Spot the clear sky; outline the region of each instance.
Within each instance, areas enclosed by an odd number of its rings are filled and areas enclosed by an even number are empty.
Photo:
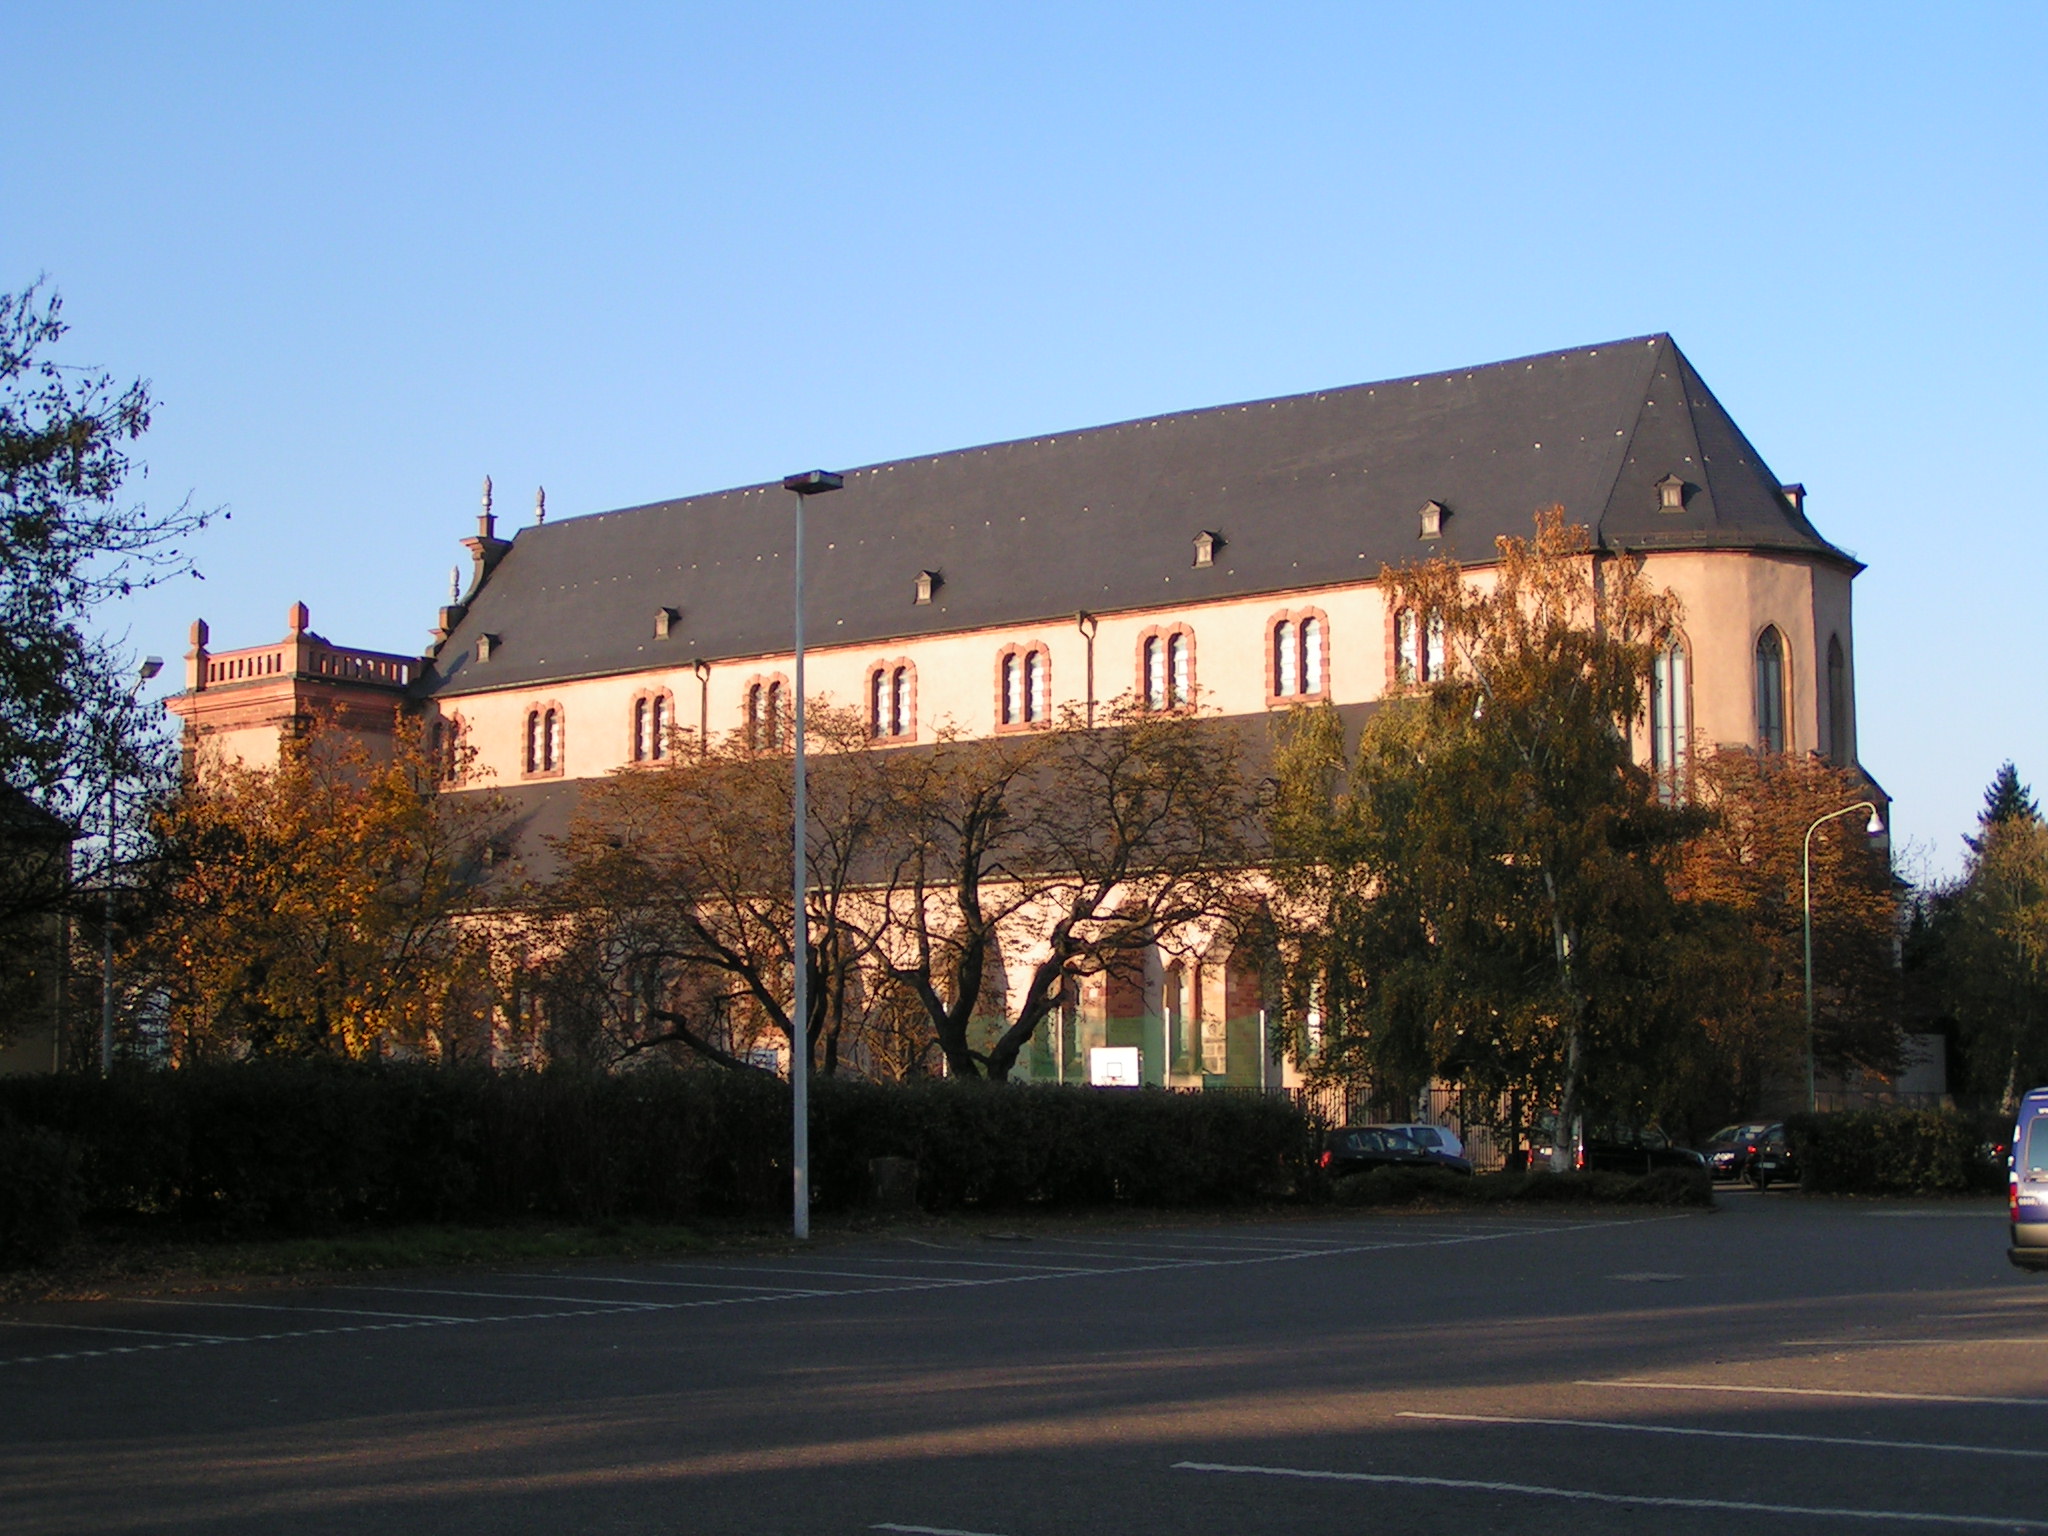
[[[1896,800],[1899,838],[1952,870],[1984,785],[2005,757],[2048,789],[2042,562],[2048,7],[1835,5],[862,5],[112,6],[8,6],[8,88],[0,97],[0,286],[47,273],[66,296],[73,357],[152,379],[161,399],[146,494],[232,509],[200,543],[204,579],[136,599],[109,622],[174,665],[199,614],[222,648],[276,639],[297,598],[336,642],[416,653],[489,473],[514,524],[544,483],[556,518],[833,466],[1670,330],[1782,479],[1804,481],[1817,525],[1864,560],[1856,625],[1863,759]]]

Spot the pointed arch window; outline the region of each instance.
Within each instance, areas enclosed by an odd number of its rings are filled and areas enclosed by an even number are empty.
[[[1827,655],[1827,678],[1829,734],[1829,753],[1831,760],[1839,766],[1851,766],[1854,760],[1850,694],[1845,653],[1839,635],[1831,635]]]
[[[1660,648],[1653,663],[1650,696],[1652,766],[1657,776],[1660,797],[1669,802],[1682,797],[1686,770],[1690,752],[1690,672],[1688,648],[1682,639],[1674,635]]]
[[[1766,626],[1755,644],[1755,694],[1756,744],[1762,751],[1783,752],[1787,746],[1785,645],[1781,634],[1775,626]]]
[[[895,741],[909,740],[915,736],[915,669],[907,659],[877,663],[870,668],[868,679],[869,734],[876,740]]]

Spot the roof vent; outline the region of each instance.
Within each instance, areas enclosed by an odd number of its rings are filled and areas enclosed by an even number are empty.
[[[932,570],[923,570],[918,573],[915,583],[914,605],[928,605],[932,602],[934,590],[943,583],[939,572]]]
[[[1804,502],[1806,490],[1802,483],[1793,483],[1780,486],[1781,493],[1790,504],[1793,511],[1796,515],[1804,516]]]
[[[1213,565],[1215,551],[1222,546],[1225,542],[1219,533],[1212,530],[1205,530],[1196,534],[1193,541],[1194,550],[1193,563],[1194,568],[1205,568]]]
[[[1655,483],[1660,497],[1659,508],[1661,512],[1678,512],[1684,509],[1687,486],[1683,479],[1673,474],[1668,474]]]
[[[1438,539],[1442,536],[1444,520],[1448,514],[1448,509],[1442,504],[1434,500],[1424,502],[1419,514],[1420,528],[1419,537],[1426,540]]]
[[[679,616],[676,610],[668,607],[657,608],[654,623],[654,637],[658,639],[666,639],[670,638],[673,625]]]
[[[476,647],[476,657],[479,662],[485,662],[489,660],[499,643],[499,637],[490,633],[484,633],[478,636]]]

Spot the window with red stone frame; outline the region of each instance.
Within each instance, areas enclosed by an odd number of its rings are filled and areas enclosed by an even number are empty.
[[[996,674],[996,723],[998,731],[1016,731],[1045,728],[1051,721],[1050,653],[1043,641],[1005,646],[998,656]]]
[[[1329,625],[1326,613],[1318,607],[1285,610],[1269,619],[1266,632],[1265,664],[1268,705],[1318,702],[1329,698]]]
[[[565,770],[566,745],[565,712],[559,701],[534,704],[525,712],[521,748],[521,777],[530,779],[562,776]]]
[[[916,673],[914,664],[904,657],[872,664],[868,673],[867,717],[871,737],[877,741],[902,742],[914,740],[916,736]]]
[[[748,749],[758,751],[782,750],[790,745],[792,732],[792,695],[787,679],[780,674],[760,674],[748,679],[743,690],[743,736]]]
[[[1137,696],[1143,708],[1156,712],[1192,709],[1196,700],[1194,631],[1185,624],[1151,627],[1140,634],[1137,649]]]
[[[667,761],[671,753],[671,739],[675,723],[673,694],[667,689],[642,690],[634,696],[629,717],[629,758],[634,763],[655,763]]]

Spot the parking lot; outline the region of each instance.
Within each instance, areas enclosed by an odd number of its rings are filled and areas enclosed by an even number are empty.
[[[1833,1201],[1734,1191],[1714,1214],[1397,1215],[1043,1227],[1012,1235],[945,1228],[828,1242],[799,1254],[368,1277],[347,1284],[9,1308],[0,1327],[0,1484],[9,1531],[930,1532],[1022,1536],[1077,1532],[1681,1532],[2048,1528],[2048,1281],[2006,1265],[2002,1206]]]

